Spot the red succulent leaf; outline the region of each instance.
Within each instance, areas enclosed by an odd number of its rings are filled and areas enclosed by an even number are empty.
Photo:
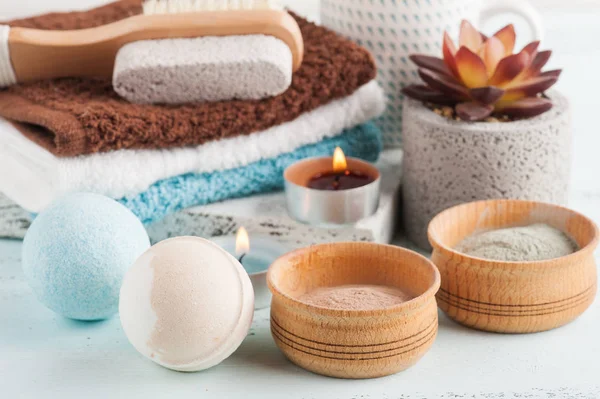
[[[509,83],[525,70],[525,68],[529,65],[530,59],[530,55],[526,51],[522,51],[519,53],[511,55],[501,60],[498,64],[495,72],[488,83],[491,85],[501,87]]]
[[[424,82],[432,89],[452,96],[458,98],[464,98],[468,97],[467,89],[452,78],[449,78],[436,74],[435,73],[425,69],[419,69],[418,71],[419,75]]]
[[[440,105],[447,105],[452,106],[456,104],[457,100],[452,97],[436,91],[425,85],[411,85],[402,89],[402,93],[407,96],[416,100],[424,102],[428,102]]]
[[[501,41],[504,46],[505,52],[505,56],[511,55],[513,53],[516,40],[516,35],[513,24],[509,24],[494,34],[493,36],[497,38]]]
[[[558,69],[556,70],[552,70],[543,72],[539,74],[540,78],[542,76],[553,76],[557,78],[561,75],[562,71],[563,70]]]
[[[551,109],[552,107],[552,102],[550,99],[539,97],[528,97],[517,101],[499,105],[496,109],[508,116],[522,118],[527,118],[539,115]]]
[[[551,76],[537,76],[539,77],[532,78],[522,82],[519,84],[511,87],[506,93],[507,97],[514,98],[531,97],[543,92],[548,89],[556,83],[559,77]]]
[[[473,52],[478,52],[483,44],[483,38],[479,31],[473,27],[473,25],[468,20],[464,20],[461,22],[459,42],[459,47],[466,47]]]
[[[530,54],[532,57],[536,55],[540,42],[541,41],[535,41],[526,45],[522,50]]]
[[[485,43],[480,51],[480,55],[486,65],[488,76],[489,78],[493,75],[496,68],[501,59],[505,57],[505,51],[504,46],[500,40],[495,37],[490,37]]]
[[[455,59],[459,75],[463,83],[470,88],[483,87],[488,85],[488,78],[486,66],[482,59],[476,54],[466,47],[461,47],[456,54]]]
[[[502,89],[490,86],[485,87],[471,89],[469,93],[471,98],[476,101],[483,104],[490,105],[496,102],[504,95],[505,91]]]
[[[542,69],[546,64],[550,58],[552,51],[541,51],[536,54],[532,61],[530,65],[525,72],[525,78],[539,75]]]
[[[409,57],[418,67],[430,70],[439,74],[451,77],[453,76],[451,72],[443,60],[439,58],[431,56],[419,54],[414,54]]]
[[[443,58],[445,63],[448,68],[456,78],[460,78],[460,75],[458,73],[456,62],[455,60],[456,48],[450,37],[447,32],[444,32],[443,47]]]
[[[494,109],[492,105],[481,104],[476,102],[467,102],[463,103],[457,104],[455,108],[457,115],[461,119],[465,121],[479,121],[484,119],[491,115]]]

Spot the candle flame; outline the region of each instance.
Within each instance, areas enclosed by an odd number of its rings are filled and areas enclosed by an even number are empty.
[[[346,158],[343,151],[340,147],[336,147],[333,157],[333,168],[334,172],[342,172],[347,170],[347,165]]]
[[[236,245],[235,250],[236,256],[240,257],[240,256],[244,255],[250,251],[250,243],[249,236],[247,230],[243,227],[239,227],[236,237]]]

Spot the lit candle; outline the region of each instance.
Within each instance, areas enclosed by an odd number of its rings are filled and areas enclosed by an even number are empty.
[[[352,189],[364,186],[374,181],[375,177],[361,171],[349,170],[345,156],[341,148],[337,147],[334,152],[332,166],[333,164],[333,171],[320,172],[311,177],[307,185],[310,188],[320,190],[334,190],[332,191]]]
[[[346,158],[342,150],[337,147],[333,157],[310,158],[299,161],[288,167],[284,173],[286,201],[289,214],[297,220],[306,223],[323,226],[332,226],[354,223],[376,212],[379,204],[380,186],[381,180],[379,170],[373,165],[368,162],[350,157]]]
[[[269,259],[264,255],[263,251],[251,251],[250,240],[247,231],[244,227],[240,227],[237,232],[235,244],[235,256],[243,266],[247,273],[251,274],[263,272],[267,270],[270,264],[275,259]]]
[[[255,297],[255,309],[261,309],[269,306],[271,295],[266,283],[266,276],[269,266],[278,258],[288,251],[287,247],[277,242],[266,236],[253,236],[251,240],[247,231],[244,227],[240,227],[237,232],[236,236],[224,236],[211,238],[211,240],[235,257],[242,265],[250,277],[254,289]]]

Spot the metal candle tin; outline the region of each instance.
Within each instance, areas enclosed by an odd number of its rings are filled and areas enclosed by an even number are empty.
[[[335,191],[317,190],[306,187],[309,181],[315,175],[332,169],[332,157],[320,157],[318,158],[310,158],[297,162],[290,166],[284,171],[285,191],[288,211],[291,216],[300,222],[317,225],[328,224],[350,224],[369,216],[377,211],[379,203],[381,178],[379,170],[373,164],[354,158],[347,157],[347,169],[364,173],[376,178],[373,182],[359,188]]]

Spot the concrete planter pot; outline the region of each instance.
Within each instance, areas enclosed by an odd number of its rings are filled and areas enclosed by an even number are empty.
[[[429,249],[430,245],[427,238],[427,228],[430,221],[437,213],[451,206],[476,200],[506,198],[533,200],[563,205],[567,203],[571,158],[571,130],[569,104],[565,97],[555,92],[550,92],[555,105],[551,110],[535,118],[505,123],[483,122],[470,123],[450,120],[436,114],[419,102],[407,99],[404,104],[403,124],[404,146],[403,175],[403,200],[405,228],[408,238],[422,248]]]

